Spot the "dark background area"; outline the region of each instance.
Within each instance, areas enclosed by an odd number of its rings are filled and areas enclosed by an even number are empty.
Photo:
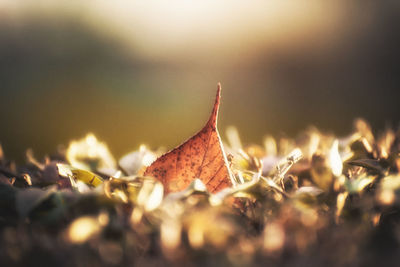
[[[105,141],[117,157],[137,148],[143,142],[154,148],[160,146],[173,147],[193,134],[204,125],[211,110],[217,82],[222,82],[223,92],[219,124],[222,137],[227,126],[233,125],[238,128],[245,143],[260,143],[266,134],[294,136],[310,125],[341,135],[350,133],[354,118],[363,117],[378,131],[389,125],[397,128],[400,118],[399,84],[400,36],[397,31],[400,20],[399,4],[395,1],[312,2],[308,5],[280,6],[261,2],[220,7],[208,2],[199,6],[186,5],[182,10],[179,0],[158,7],[151,4],[124,6],[117,1],[112,8],[104,1],[100,4],[67,4],[51,5],[16,4],[6,1],[0,7],[0,141],[8,157],[23,160],[25,149],[32,148],[40,156],[55,150],[58,144],[67,144],[72,139],[82,138],[87,132],[93,132],[101,140]]]

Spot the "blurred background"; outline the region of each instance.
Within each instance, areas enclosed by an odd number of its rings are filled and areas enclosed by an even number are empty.
[[[143,142],[154,148],[161,146],[172,148],[188,138],[203,126],[210,114],[218,81],[222,83],[222,104],[220,112],[219,127],[223,138],[227,125],[237,126],[244,143],[261,143],[265,134],[294,136],[309,125],[341,135],[351,132],[354,118],[363,117],[377,129],[398,125],[400,117],[399,98],[399,83],[400,37],[398,30],[400,19],[400,1],[234,1],[191,0],[137,1],[28,1],[0,0],[0,141],[9,158],[23,159],[26,148],[32,148],[38,156],[55,151],[58,144],[68,144],[71,139],[81,138],[88,132],[92,132],[101,140],[106,141],[114,155],[119,156],[137,148]]]

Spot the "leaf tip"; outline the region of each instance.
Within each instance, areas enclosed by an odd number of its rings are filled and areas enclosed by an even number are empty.
[[[209,123],[216,125],[218,113],[220,103],[221,91],[221,84],[222,83],[218,82],[217,87],[217,91],[214,105],[213,110],[210,117]]]

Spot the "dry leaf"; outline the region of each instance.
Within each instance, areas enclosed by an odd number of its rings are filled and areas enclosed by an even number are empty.
[[[353,160],[346,162],[351,165],[363,167],[373,172],[378,173],[378,174],[383,172],[384,170],[381,165],[380,166],[379,160],[371,159],[356,159],[358,160]]]
[[[209,191],[213,193],[231,185],[232,177],[228,166],[227,161],[217,129],[217,118],[220,101],[220,94],[221,86],[218,84],[217,94],[213,110],[208,121],[202,130],[178,147],[160,157],[151,165],[146,170],[143,175],[152,176],[158,179],[163,183],[165,192],[174,192],[183,190],[191,183],[193,179],[198,178],[204,183]]]
[[[102,184],[103,183],[103,179],[98,175],[94,173],[89,171],[76,168],[73,167],[66,164],[58,163],[57,162],[58,173],[62,176],[78,180],[83,182],[88,185],[90,185],[96,187]]]

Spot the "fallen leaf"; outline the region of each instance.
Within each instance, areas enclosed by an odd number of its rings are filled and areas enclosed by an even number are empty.
[[[62,176],[75,179],[79,181],[81,181],[88,185],[90,185],[96,187],[102,184],[103,183],[103,179],[101,177],[94,173],[86,170],[75,168],[66,164],[58,163],[57,162],[58,173]]]
[[[220,96],[221,86],[218,84],[216,99],[210,118],[202,130],[181,145],[160,157],[152,164],[147,168],[144,174],[146,176],[152,176],[163,182],[165,193],[181,191],[188,187],[194,178],[199,178],[206,186],[208,190],[212,193],[216,192],[231,185],[232,175],[229,169],[226,156],[217,129],[217,119],[220,100]]]
[[[363,167],[371,171],[379,174],[383,172],[384,170],[381,166],[378,160],[372,159],[360,159],[356,160],[348,161],[347,163],[351,165]]]

